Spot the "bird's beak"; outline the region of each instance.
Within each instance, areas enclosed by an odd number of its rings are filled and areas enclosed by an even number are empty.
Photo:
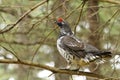
[[[58,26],[58,23],[55,19],[54,23]]]
[[[61,27],[61,23],[60,23],[57,21],[53,22],[59,27]]]
[[[57,20],[54,21],[55,25],[55,28],[58,28],[57,21]]]

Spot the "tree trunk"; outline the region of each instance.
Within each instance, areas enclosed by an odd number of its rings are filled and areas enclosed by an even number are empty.
[[[99,37],[96,33],[93,33],[98,29],[99,25],[99,19],[98,15],[99,17],[98,12],[99,8],[97,7],[98,5],[98,0],[88,0],[88,9],[87,13],[88,11],[87,17],[88,15],[88,21],[90,26],[89,30],[90,28],[91,34],[90,36],[89,34],[89,43],[97,47],[98,48],[100,48],[100,44]],[[94,64],[91,64],[89,68],[91,72],[92,71],[93,71],[97,65],[93,63]],[[99,73],[99,67],[93,72],[95,73]],[[91,78],[87,78],[87,80],[97,80],[92,78]],[[95,7],[92,6],[97,6]]]
[[[98,29],[99,25],[99,17],[98,12],[99,8],[97,7],[98,5],[98,0],[88,0],[88,21],[90,26],[91,36],[90,34],[89,39],[90,43],[98,48],[100,48],[100,44],[97,43],[101,42],[99,40],[99,36],[95,33],[94,32]],[[94,7],[93,8],[93,6],[94,6]],[[95,6],[96,6],[96,7],[95,8]]]

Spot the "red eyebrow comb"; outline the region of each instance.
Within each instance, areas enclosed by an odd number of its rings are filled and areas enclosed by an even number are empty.
[[[62,18],[57,18],[59,19],[56,21],[61,22],[64,20]]]

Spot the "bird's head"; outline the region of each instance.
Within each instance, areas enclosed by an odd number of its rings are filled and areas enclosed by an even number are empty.
[[[60,27],[60,34],[63,35],[71,35],[72,33],[71,28],[70,28],[68,23],[65,21],[63,20],[65,19],[59,18],[54,22]]]
[[[58,18],[55,22],[61,29],[65,24],[65,20],[64,22],[63,18]]]

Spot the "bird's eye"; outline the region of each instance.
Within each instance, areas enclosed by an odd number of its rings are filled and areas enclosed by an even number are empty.
[[[59,23],[58,21],[57,25],[59,26],[63,26],[62,22]]]

